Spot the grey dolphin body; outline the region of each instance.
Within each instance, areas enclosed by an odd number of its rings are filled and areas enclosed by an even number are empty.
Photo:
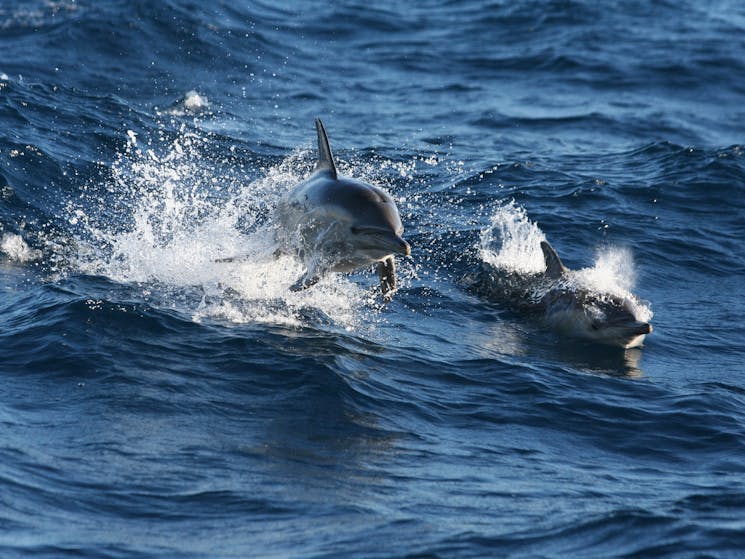
[[[638,318],[641,302],[633,295],[623,297],[613,294],[596,291],[579,283],[572,278],[572,271],[565,267],[557,253],[548,242],[542,241],[541,246],[546,266],[545,273],[531,274],[504,273],[485,262],[476,282],[477,289],[491,298],[507,299],[514,308],[538,313],[550,326],[562,332],[603,344],[627,348],[639,346],[652,330],[651,324]]]
[[[315,120],[318,138],[318,160],[312,175],[281,198],[276,211],[276,239],[279,253],[294,254],[302,260],[307,270],[290,289],[297,291],[311,287],[328,272],[350,272],[377,262],[382,293],[388,297],[396,287],[394,255],[410,255],[410,245],[402,238],[403,226],[396,206],[390,195],[379,188],[354,179],[338,175],[324,126],[320,119]]]

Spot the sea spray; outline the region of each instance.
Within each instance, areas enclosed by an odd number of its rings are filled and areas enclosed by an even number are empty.
[[[38,260],[42,255],[42,251],[30,247],[21,235],[13,233],[5,233],[0,236],[0,253],[4,253],[10,260],[21,263],[26,263]]]
[[[479,249],[483,260],[489,264],[509,271],[525,273],[535,273],[545,270],[544,258],[540,246],[540,242],[545,240],[545,236],[538,226],[529,219],[525,210],[511,201],[498,207],[489,224],[481,233]]]
[[[290,258],[275,258],[273,251],[273,232],[270,215],[280,195],[302,180],[312,168],[307,150],[296,150],[279,163],[260,169],[264,174],[252,180],[235,170],[241,166],[235,158],[210,155],[208,139],[192,132],[183,132],[168,142],[144,142],[134,133],[128,133],[128,145],[111,166],[111,178],[104,193],[90,194],[85,201],[70,203],[70,215],[74,216],[79,250],[77,266],[84,273],[101,275],[119,283],[140,285],[152,300],[156,296],[161,304],[171,306],[175,301],[197,321],[209,317],[233,322],[268,321],[283,324],[300,324],[310,308],[348,329],[360,322],[356,314],[368,303],[367,291],[343,276],[334,275],[312,290],[295,294],[288,289],[302,271],[301,264]],[[195,286],[200,296],[184,297],[184,293],[193,294]],[[90,196],[100,197],[93,204]],[[229,262],[219,261],[226,258],[235,258]]]
[[[530,220],[525,209],[510,201],[497,208],[488,226],[482,231],[478,247],[483,261],[491,272],[482,277],[490,294],[507,299],[522,298],[527,305],[541,300],[546,294],[547,285],[541,282],[526,282],[525,278],[543,273],[546,267],[540,243],[547,238],[538,225]],[[566,290],[585,290],[598,294],[600,298],[616,297],[627,301],[638,319],[647,322],[653,317],[650,304],[638,298],[631,292],[636,282],[637,272],[630,249],[612,246],[606,246],[597,250],[593,266],[570,271],[561,280],[565,285]]]

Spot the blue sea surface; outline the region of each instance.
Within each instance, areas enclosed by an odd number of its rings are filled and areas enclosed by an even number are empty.
[[[267,2],[0,0],[0,279],[0,556],[4,558],[487,557],[744,557],[745,543],[745,4],[731,0],[579,1]],[[304,267],[290,257],[273,258],[267,233],[278,198],[310,174],[316,159],[313,118],[323,118],[341,172],[385,188],[396,199],[413,255],[398,262],[400,287],[388,304],[380,299],[373,270],[331,275],[306,292],[289,291]],[[640,348],[624,350],[575,339],[468,287],[490,250],[523,267],[534,235],[548,239],[569,267],[639,296],[655,328]]]

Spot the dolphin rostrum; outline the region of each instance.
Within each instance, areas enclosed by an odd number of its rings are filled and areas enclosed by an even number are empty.
[[[574,272],[565,267],[556,251],[546,240],[540,243],[546,267],[543,273],[526,273],[506,272],[484,262],[481,272],[477,275],[475,288],[490,298],[497,298],[508,301],[513,308],[537,313],[553,328],[571,335],[604,344],[627,348],[639,346],[653,329],[642,309],[643,303],[631,293],[623,295],[596,290],[577,279]]]
[[[276,239],[279,253],[294,254],[303,261],[307,271],[290,287],[294,292],[311,287],[329,272],[350,272],[376,262],[383,296],[389,297],[396,288],[394,254],[410,255],[410,245],[402,238],[403,226],[395,203],[391,196],[380,188],[351,178],[338,175],[325,129],[320,119],[315,119],[318,138],[318,159],[312,175],[281,198],[276,211]]]

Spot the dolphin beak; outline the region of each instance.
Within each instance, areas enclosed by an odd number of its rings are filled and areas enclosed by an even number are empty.
[[[627,331],[627,337],[621,345],[626,349],[639,346],[646,335],[652,332],[653,328],[649,323],[639,321],[632,325],[629,325],[629,329]]]
[[[650,334],[653,329],[652,325],[646,322],[640,321],[615,321],[617,322],[602,323],[592,326],[596,329],[601,330],[607,328],[616,330],[624,336],[635,337]]]
[[[378,228],[362,228],[351,238],[361,250],[365,251],[374,259],[382,258],[393,255],[400,255],[409,256],[411,252],[410,244],[398,234],[393,231],[384,231]]]
[[[629,335],[639,336],[640,335],[645,335],[651,333],[653,329],[651,324],[644,322],[637,322],[624,326]]]
[[[411,249],[410,244],[401,237],[396,235],[396,241],[398,245],[396,252],[397,253],[408,257],[411,253]]]

